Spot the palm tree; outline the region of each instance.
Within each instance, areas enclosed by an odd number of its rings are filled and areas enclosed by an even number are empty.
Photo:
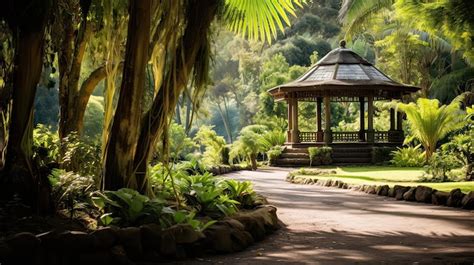
[[[436,149],[437,142],[445,137],[449,133],[462,128],[465,122],[460,105],[463,95],[461,95],[456,98],[448,105],[440,105],[440,102],[436,99],[419,98],[416,103],[411,103],[407,104],[401,103],[397,104],[398,109],[406,113],[408,123],[411,129],[412,137],[418,140],[423,146],[425,150],[426,160],[430,158]]]

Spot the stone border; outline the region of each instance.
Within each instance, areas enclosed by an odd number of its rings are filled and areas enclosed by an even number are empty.
[[[393,197],[397,200],[415,201],[418,202],[451,207],[459,207],[470,210],[474,209],[474,191],[470,191],[468,194],[464,194],[459,188],[451,190],[450,192],[439,191],[430,187],[419,185],[415,187],[411,186],[406,186],[396,185],[390,188],[388,185],[361,185],[349,184],[339,180],[310,178],[302,176],[296,176],[291,173],[289,173],[286,179],[289,183],[316,185],[328,187],[335,187],[345,189],[349,189],[375,195]]]
[[[37,235],[25,232],[17,234],[0,242],[0,264],[68,264],[134,264],[138,262],[161,262],[172,259],[181,259],[215,253],[228,253],[242,250],[257,241],[261,240],[267,235],[278,229],[279,225],[275,207],[268,205],[262,205],[251,211],[242,211],[233,216],[223,218],[202,232],[196,231],[188,224],[175,225],[164,230],[157,224],[149,224],[138,227],[129,227],[125,228],[111,227],[102,228],[89,233],[74,231],[52,231]]]
[[[217,166],[214,166],[206,169],[215,176],[225,174],[232,172],[244,170],[251,170],[251,166],[249,165],[245,167],[244,167],[240,165],[221,165]]]

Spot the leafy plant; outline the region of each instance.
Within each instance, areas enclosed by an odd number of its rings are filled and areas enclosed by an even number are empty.
[[[409,146],[401,148],[398,147],[397,150],[393,151],[392,154],[392,158],[390,161],[394,166],[401,167],[420,167],[424,165],[425,163],[425,156],[423,152],[422,152],[420,148],[421,144],[416,146]]]
[[[151,199],[147,196],[143,195],[132,189],[123,188],[119,190],[113,191],[95,192],[92,198],[94,205],[105,213],[100,217],[100,221],[105,225],[113,224],[123,226],[136,226],[147,223],[159,223],[166,227],[172,224],[172,216],[174,212],[168,207],[166,207],[163,200],[157,199]]]
[[[173,215],[174,222],[177,224],[189,224],[195,230],[201,232],[203,231],[218,221],[212,220],[205,223],[204,223],[199,220],[195,219],[196,213],[195,211],[188,212],[184,211],[180,210],[182,211],[176,211]]]
[[[223,181],[225,188],[224,192],[228,195],[230,199],[240,202],[241,207],[251,207],[254,203],[256,194],[250,181],[237,181],[232,179],[228,179]]]
[[[426,174],[422,177],[422,181],[435,182],[441,182],[452,181],[455,180],[451,178],[447,175],[451,170],[459,166],[459,164],[456,160],[453,155],[440,152],[436,152],[430,159],[428,165],[426,169]]]
[[[59,161],[59,148],[60,144],[59,137],[57,133],[52,131],[51,128],[46,126],[42,124],[38,124],[33,131],[33,156],[35,160],[39,161],[41,165],[46,165],[50,163],[54,163]]]
[[[377,164],[386,163],[386,162],[391,160],[392,153],[393,149],[392,147],[373,147],[372,150],[372,163]]]
[[[327,165],[332,163],[332,156],[331,158],[332,152],[332,148],[330,147],[309,147],[308,150],[310,161],[310,166],[315,165]]]
[[[50,182],[52,186],[52,195],[57,209],[60,208],[65,208],[70,211],[71,219],[74,215],[75,210],[85,208],[92,192],[97,190],[97,183],[95,183],[93,178],[89,176],[81,176],[71,172],[67,172],[60,169],[53,169],[49,177]]]
[[[223,163],[222,158],[222,149],[225,147],[226,143],[224,138],[220,136],[214,131],[212,126],[201,126],[194,139],[198,143],[203,146],[204,146],[205,150],[203,154],[203,162],[208,165],[218,165]]]
[[[238,201],[234,200],[224,193],[225,188],[219,180],[215,178],[212,174],[207,173],[202,175],[188,176],[184,176],[180,179],[178,179],[177,183],[180,193],[184,198],[187,205],[195,209],[198,213],[210,215],[210,216],[229,215],[234,214],[237,210]]]
[[[65,147],[65,151],[64,155],[62,159],[62,164],[65,169],[75,172],[81,175],[86,175],[93,176],[97,179],[100,177],[102,168],[101,157],[101,147],[99,143],[90,139],[87,137],[80,138],[77,133],[73,132],[63,139],[63,144]]]
[[[244,159],[250,162],[253,170],[257,170],[257,157],[259,153],[265,150],[262,144],[262,137],[266,132],[266,126],[260,125],[250,125],[245,127],[241,130],[240,135],[237,140],[232,146],[230,154],[230,159],[232,160],[240,156],[244,157]]]

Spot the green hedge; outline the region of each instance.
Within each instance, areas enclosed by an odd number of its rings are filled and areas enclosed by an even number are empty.
[[[309,155],[310,159],[310,166],[315,165],[328,165],[332,163],[332,148],[330,147],[309,147],[308,150]]]

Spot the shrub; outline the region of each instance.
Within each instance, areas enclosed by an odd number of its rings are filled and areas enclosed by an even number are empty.
[[[453,169],[460,166],[459,162],[457,162],[455,157],[452,155],[440,152],[436,152],[430,159],[427,167],[426,168],[426,174],[422,176],[421,180],[427,182],[439,182],[454,181],[455,179],[449,176],[450,171]]]
[[[372,150],[371,154],[372,156],[372,163],[377,164],[383,163],[391,160],[392,158],[392,154],[393,148],[389,147],[373,147]]]
[[[222,164],[222,150],[226,144],[225,140],[222,136],[218,136],[211,126],[201,126],[194,139],[197,142],[201,145],[204,146],[205,150],[203,154],[203,160],[206,165],[217,165]]]
[[[392,158],[390,161],[394,166],[403,167],[420,167],[424,165],[425,163],[425,156],[423,152],[422,152],[420,148],[421,144],[416,146],[412,147],[411,146],[402,148],[397,148],[397,150],[393,151],[392,154]]]
[[[269,159],[269,164],[271,165],[275,164],[275,162],[281,155],[283,151],[283,147],[279,145],[277,146],[275,146],[268,151],[267,150],[268,161]]]
[[[310,166],[315,165],[327,165],[332,163],[332,156],[331,158],[332,152],[332,148],[330,147],[309,147],[308,150],[310,161]]]

